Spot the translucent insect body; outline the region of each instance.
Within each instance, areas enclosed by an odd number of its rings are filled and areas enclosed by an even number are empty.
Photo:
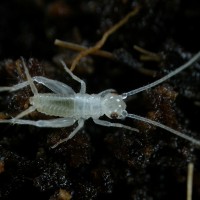
[[[159,84],[181,72],[183,70],[190,66],[200,58],[200,52],[199,52],[186,63],[162,78],[152,83],[134,90],[119,95],[115,93],[115,90],[111,89],[106,90],[99,93],[90,95],[86,93],[86,87],[85,82],[73,74],[67,67],[63,61],[61,61],[67,73],[75,80],[81,84],[81,88],[79,93],[75,93],[71,87],[61,82],[40,76],[31,77],[25,63],[24,59],[22,57],[22,61],[27,80],[27,81],[18,84],[10,87],[0,87],[0,92],[6,91],[11,92],[21,89],[29,85],[34,95],[29,100],[31,106],[26,110],[15,117],[11,119],[0,120],[0,123],[25,124],[40,127],[47,127],[56,128],[72,126],[78,120],[78,126],[70,133],[68,137],[56,143],[52,148],[54,148],[60,144],[69,140],[82,128],[86,119],[91,118],[96,124],[109,127],[116,127],[128,129],[134,131],[138,131],[137,129],[118,123],[112,123],[98,118],[104,115],[111,119],[124,119],[127,117],[148,123],[166,130],[195,144],[200,146],[200,141],[197,140],[187,135],[173,129],[158,122],[133,114],[129,114],[126,110],[126,105],[125,101],[128,97],[140,92],[151,88]],[[44,114],[59,117],[55,119],[34,121],[32,120],[20,119],[36,110]],[[54,93],[39,93],[34,83],[35,82],[42,84]]]

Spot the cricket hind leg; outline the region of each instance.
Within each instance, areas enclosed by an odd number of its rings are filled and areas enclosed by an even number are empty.
[[[33,80],[30,75],[27,67],[23,58],[21,58],[22,64],[24,68],[24,71],[26,75],[27,79],[28,80],[22,83],[20,83],[11,87],[2,87],[0,88],[0,92],[5,91],[15,91],[23,88],[27,86],[28,85],[30,85],[32,91],[34,95],[37,95],[38,93],[37,89],[33,82]],[[33,106],[30,106],[29,108],[22,112],[12,119],[8,120],[6,120],[5,119],[5,123],[7,121],[8,123],[12,122],[12,124],[14,120],[21,118],[27,115],[36,110],[37,109]],[[1,119],[0,123],[3,123],[4,121],[3,119],[2,121]]]
[[[38,94],[38,91],[33,81],[33,80],[30,75],[27,67],[25,61],[23,57],[21,57],[22,63],[24,70],[24,71],[26,75],[27,80],[31,88],[31,90],[35,96],[36,95]]]
[[[59,128],[72,126],[75,122],[76,120],[69,118],[62,118],[46,120],[36,120],[38,121],[31,120],[21,119],[15,118],[11,118],[13,119],[0,120],[0,123],[10,123],[14,124],[29,125],[40,127],[58,128]]]
[[[31,77],[29,73],[28,69],[23,58],[21,58],[24,69],[25,74],[26,74],[27,79],[28,80],[23,82],[12,86],[8,86],[0,87],[0,92],[13,92],[22,89],[27,86],[29,85],[34,95],[39,93],[38,92],[37,89],[34,83],[34,81],[38,83],[43,85],[49,89],[53,92],[57,94],[72,95],[75,93],[73,89],[69,86],[59,81],[46,78],[46,77],[39,76]],[[73,75],[70,70],[69,74],[71,75],[72,74],[72,78],[82,83],[80,84],[82,85],[86,84],[83,81],[74,75]],[[84,90],[84,86],[81,86],[82,90]]]
[[[53,92],[57,94],[71,95],[75,94],[74,90],[69,86],[59,81],[55,80],[49,79],[45,77],[39,76],[35,76],[37,77],[33,77],[33,80],[37,82],[38,83],[43,85],[49,89]]]
[[[37,109],[33,106],[30,106],[29,108],[23,111],[13,118],[13,119],[17,119],[22,118],[27,115],[31,113]]]
[[[73,95],[75,93],[73,89],[69,86],[63,83],[56,80],[49,79],[45,77],[40,76],[36,76],[31,78],[38,83],[43,85],[49,89],[53,92],[57,94]],[[14,92],[18,90],[22,89],[28,86],[29,86],[29,81],[25,81],[23,82],[12,86],[8,86],[0,87],[0,92]]]
[[[0,87],[0,92],[12,92],[22,89],[30,84],[28,83],[30,82],[26,81],[12,86],[6,86]]]
[[[30,88],[34,88],[31,90],[35,92],[32,93],[37,93],[37,90],[35,86],[29,73],[25,63],[24,58],[21,57],[21,62],[23,66],[25,74],[26,74],[27,79],[28,80],[21,83],[11,86],[6,86],[0,87],[0,92],[5,92],[5,91],[9,92],[13,92],[21,89],[29,85],[32,87]]]

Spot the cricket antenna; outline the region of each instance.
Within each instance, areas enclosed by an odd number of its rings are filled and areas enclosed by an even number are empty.
[[[161,83],[174,76],[185,69],[192,65],[193,63],[197,62],[200,58],[200,50],[198,53],[193,56],[190,60],[176,69],[165,76],[159,79],[152,83],[130,91],[125,93],[121,94],[122,98],[125,99],[128,97],[143,91],[151,88]]]
[[[135,94],[151,88],[161,83],[174,76],[180,72],[187,68],[196,62],[200,59],[200,50],[198,53],[193,56],[190,60],[176,69],[160,79],[159,79],[156,81],[145,86],[141,87],[137,89],[132,90],[128,92],[124,93],[121,94],[122,99],[126,99],[126,98]],[[165,125],[147,118],[139,116],[139,115],[125,113],[124,116],[130,118],[140,121],[150,124],[163,129],[186,140],[189,141],[194,144],[200,146],[200,141],[185,134],[171,128]]]
[[[185,134],[175,130],[167,126],[155,121],[151,120],[147,118],[142,117],[134,114],[129,114],[127,113],[126,117],[127,117],[141,121],[155,126],[161,128],[178,136],[188,141],[189,141],[194,144],[200,146],[200,141]]]

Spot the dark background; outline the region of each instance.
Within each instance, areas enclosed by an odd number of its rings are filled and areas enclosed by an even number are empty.
[[[141,6],[140,12],[112,35],[102,48],[116,56],[115,60],[94,56],[89,56],[81,60],[74,73],[86,82],[88,94],[96,93],[109,88],[114,88],[120,93],[145,85],[163,76],[187,61],[199,50],[200,42],[199,36],[200,14],[200,4],[198,0],[176,0],[172,1],[158,0],[143,0],[139,1],[117,0],[81,0],[57,0],[53,1],[37,0],[15,0],[5,1],[1,0],[0,6],[0,86],[11,85],[24,80],[23,72],[20,73],[20,57],[23,56],[27,61],[31,75],[41,75],[62,81],[71,86],[77,92],[79,88],[78,84],[73,82],[57,63],[58,59],[63,58],[69,67],[76,53],[53,45],[56,38],[90,47],[100,39],[104,32],[121,19],[137,5]],[[132,199],[136,200],[145,199],[186,199],[186,192],[187,170],[188,163],[194,163],[194,174],[193,199],[200,199],[200,173],[199,147],[192,144],[165,131],[141,122],[134,121],[129,119],[121,122],[140,129],[139,133],[132,132],[122,129],[101,127],[88,120],[82,130],[71,140],[54,149],[50,148],[58,140],[65,137],[74,127],[59,129],[52,129],[4,124],[0,124],[0,199],[71,199],[81,199],[85,200],[102,199]],[[155,88],[132,97],[128,103],[128,112],[138,114],[158,121],[195,138],[200,139],[199,119],[200,109],[200,65],[196,63],[188,69]],[[21,91],[10,94],[1,92],[0,101],[0,118],[7,116],[14,116],[24,110],[28,104],[28,98],[32,95],[30,89],[26,88]],[[132,48],[135,44],[158,55],[159,61],[147,61],[140,59],[140,53]],[[28,117],[37,120],[41,118],[48,119],[48,116],[43,116],[38,113],[34,113]],[[40,93],[47,92],[44,88],[38,86]]]

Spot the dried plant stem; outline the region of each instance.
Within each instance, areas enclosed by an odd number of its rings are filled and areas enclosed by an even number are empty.
[[[139,12],[140,8],[138,5],[134,10],[127,14],[125,17],[103,34],[102,38],[97,42],[95,46],[91,47],[81,51],[74,59],[71,66],[70,70],[73,71],[80,60],[81,58],[93,53],[100,49],[104,44],[109,36],[115,32],[118,29],[126,23],[129,19],[130,18],[134,16]],[[59,43],[58,40],[56,41],[57,45]]]
[[[186,200],[192,200],[192,192],[193,178],[194,164],[193,163],[189,163],[188,166],[187,182],[187,196]]]
[[[157,62],[161,61],[161,57],[157,54],[155,53],[142,48],[136,45],[134,45],[133,48],[139,52],[143,54],[140,56],[140,59],[143,61],[157,61]]]
[[[65,48],[75,51],[79,51],[78,52],[87,50],[88,48],[82,45],[77,44],[69,42],[64,41],[57,39],[56,39],[54,43],[55,45]],[[114,55],[111,53],[107,51],[101,50],[96,50],[98,51],[91,52],[91,54],[107,58],[111,59],[115,59]]]

